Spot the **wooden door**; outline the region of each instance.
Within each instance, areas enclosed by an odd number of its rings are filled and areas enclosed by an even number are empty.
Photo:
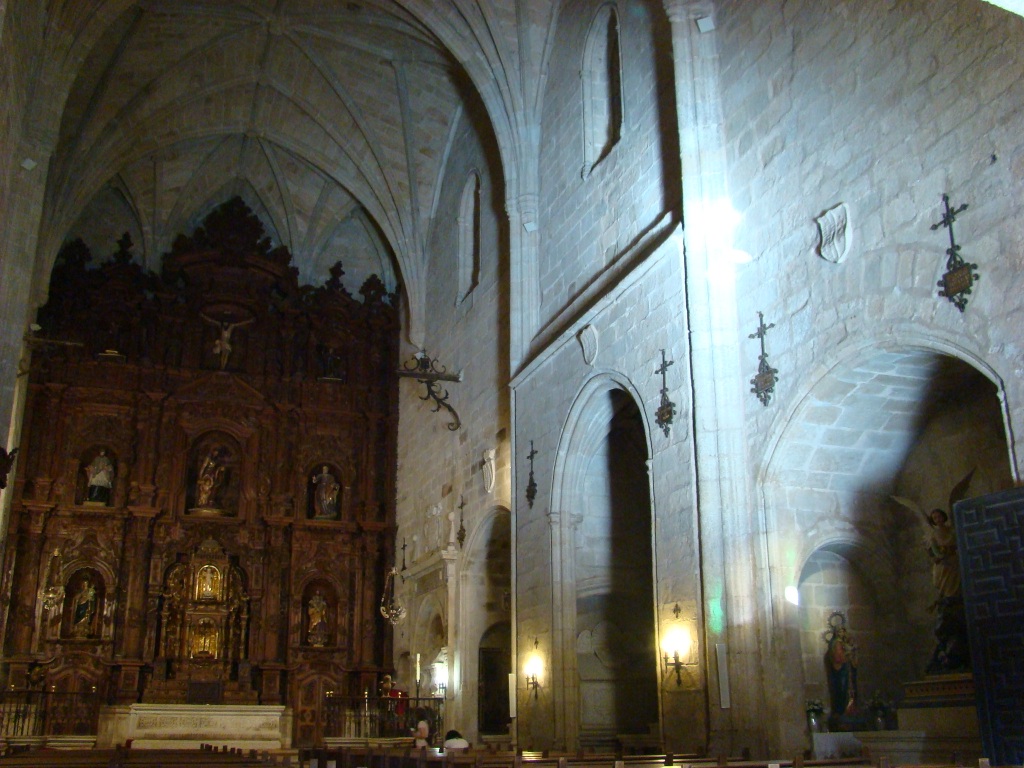
[[[1020,765],[1024,760],[1024,609],[1024,487],[958,502],[954,507],[965,607],[984,752],[993,765]]]
[[[329,678],[313,675],[301,679],[297,684],[296,696],[292,699],[295,703],[295,723],[293,741],[295,747],[310,747],[323,745],[327,715],[324,705],[326,691],[339,689],[336,682]]]

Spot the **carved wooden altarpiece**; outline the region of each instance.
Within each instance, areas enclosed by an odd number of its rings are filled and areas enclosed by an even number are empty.
[[[258,218],[237,198],[214,210],[190,237],[179,236],[157,275],[144,272],[133,259],[127,235],[111,259],[96,267],[82,242],[66,245],[53,271],[48,304],[40,310],[33,353],[2,588],[7,611],[2,629],[9,685],[105,692],[107,702],[285,703],[295,709],[295,743],[311,743],[319,733],[323,690],[360,695],[384,671],[391,636],[376,607],[393,547],[397,412],[398,319],[395,298],[372,276],[355,298],[342,286],[340,262],[322,287],[300,286],[287,249],[271,248]]]

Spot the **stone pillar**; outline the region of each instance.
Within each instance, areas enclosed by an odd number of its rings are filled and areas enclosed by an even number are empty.
[[[37,257],[39,235],[50,157],[57,136],[55,123],[53,132],[38,129],[26,131],[13,154],[12,172],[7,180],[6,196],[0,191],[0,309],[5,320],[0,329],[0,423],[7,438],[4,447],[10,450],[19,444],[28,378],[17,374],[18,368],[28,357],[24,335],[35,318],[35,310],[46,290],[53,261],[47,260],[42,265]],[[12,493],[0,490],[0,535],[6,536]]]
[[[576,622],[576,600],[575,537],[583,516],[552,511],[548,514],[551,532],[552,628],[550,670],[546,673],[554,707],[554,745],[556,749],[574,749],[578,747],[579,730],[580,692],[576,648],[577,627]]]
[[[451,724],[469,722],[464,716],[464,698],[452,687],[453,672],[457,664],[461,662],[460,630],[462,625],[463,618],[459,609],[459,551],[453,541],[441,551],[442,566],[444,575],[446,600],[445,621],[446,636],[444,645],[448,648],[447,677],[443,682],[445,686],[445,731]],[[448,512],[449,522],[454,519],[453,513]]]
[[[539,196],[534,190],[506,200],[506,208],[509,218],[511,284],[510,291],[510,370],[514,372],[529,357],[530,343],[540,326],[540,290],[537,264],[539,249]],[[531,189],[537,189],[536,183]]]
[[[704,0],[663,0],[672,26],[683,190],[686,292],[688,300],[698,498],[699,532],[702,548],[702,646],[709,677],[708,752],[736,754],[745,747],[755,749],[764,742],[764,699],[755,625],[764,619],[754,600],[753,562],[758,554],[750,532],[753,505],[748,486],[748,464],[744,436],[744,389],[738,349],[739,330],[734,275],[738,256],[733,248],[730,217],[734,215],[729,197],[716,38],[713,21],[714,3]],[[723,697],[716,654],[718,644],[725,644],[730,697]],[[748,617],[741,626],[735,618],[739,616]]]

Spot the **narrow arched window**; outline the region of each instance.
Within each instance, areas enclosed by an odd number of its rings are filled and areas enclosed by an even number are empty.
[[[587,37],[582,68],[584,140],[584,160],[583,175],[587,176],[601,160],[608,155],[621,136],[623,117],[621,62],[618,19],[614,7],[608,4],[602,8],[595,18]]]
[[[455,303],[462,303],[476,286],[479,278],[480,252],[480,183],[478,173],[472,172],[467,180],[463,189],[458,219],[458,291]]]

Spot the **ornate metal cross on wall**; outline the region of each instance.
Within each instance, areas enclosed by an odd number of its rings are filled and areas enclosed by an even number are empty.
[[[537,486],[534,475],[534,457],[538,454],[534,447],[534,443],[531,439],[530,443],[531,449],[527,457],[530,463],[530,468],[526,492],[526,497],[529,507],[532,508],[537,492]]]
[[[959,254],[960,246],[955,241],[953,227],[957,215],[969,207],[965,203],[954,209],[950,207],[948,194],[943,193],[942,198],[944,213],[940,221],[930,226],[932,231],[936,230],[940,227],[946,227],[949,232],[950,247],[946,251],[947,256],[946,271],[937,285],[941,289],[938,295],[947,298],[962,314],[968,301],[967,297],[972,291],[973,283],[981,277],[975,271],[978,265],[965,262]]]
[[[768,330],[775,327],[774,323],[765,325],[763,319],[763,313],[758,310],[759,326],[755,333],[749,334],[748,338],[758,338],[760,342],[761,352],[759,356],[758,373],[749,381],[752,385],[751,392],[755,394],[766,408],[769,403],[778,379],[778,371],[770,366],[767,361],[767,355],[765,347],[765,337]]]
[[[466,530],[464,524],[464,509],[465,505],[464,496],[460,496],[460,502],[458,506],[460,513],[460,523],[456,536],[460,549],[463,545],[466,537]]]
[[[661,374],[662,378],[661,399],[659,407],[656,412],[656,423],[663,431],[665,436],[668,437],[670,431],[670,427],[673,422],[676,411],[674,403],[668,397],[667,379],[666,375],[668,367],[674,364],[674,361],[667,361],[664,348],[661,352],[662,361],[660,366],[655,371],[656,374]]]

